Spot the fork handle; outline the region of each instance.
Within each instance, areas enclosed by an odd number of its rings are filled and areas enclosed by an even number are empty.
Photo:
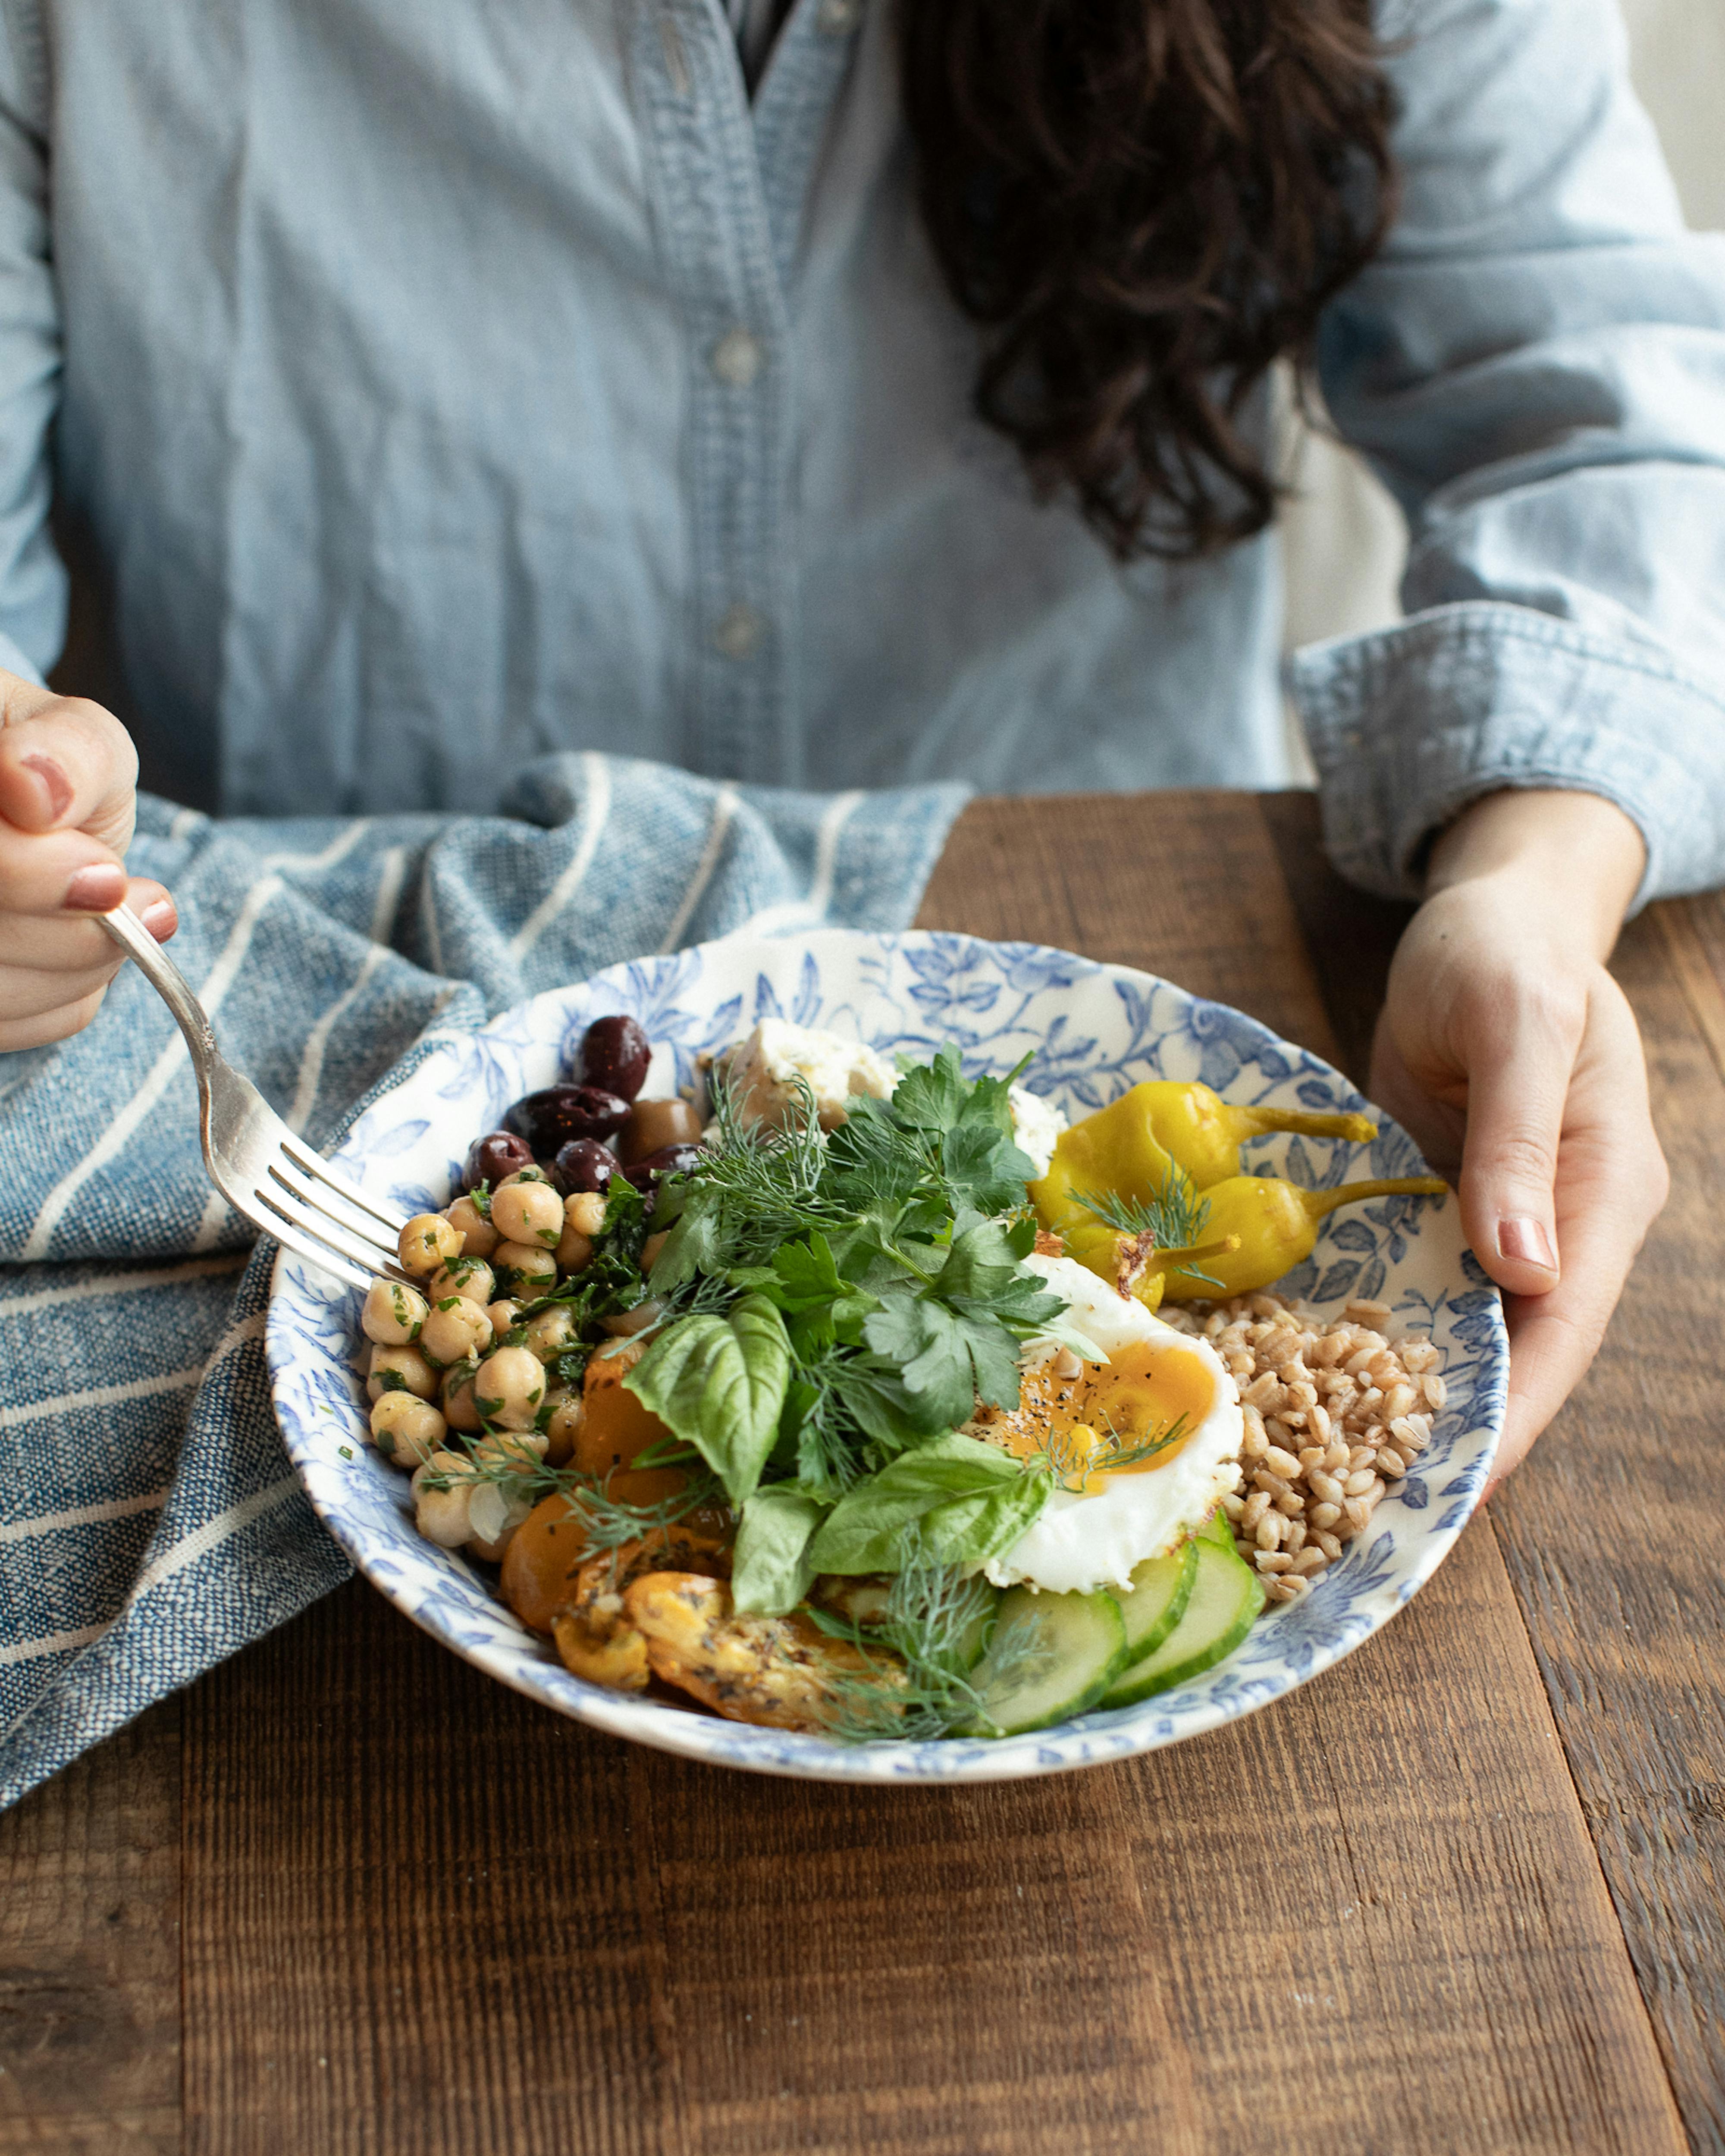
[[[131,908],[124,903],[99,917],[104,928],[135,962],[167,1004],[187,1040],[196,1068],[205,1073],[219,1054],[208,1018],[184,976]]]

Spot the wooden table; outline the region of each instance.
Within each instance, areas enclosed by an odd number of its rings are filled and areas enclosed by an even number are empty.
[[[1132,1763],[1024,1784],[879,1792],[807,1786],[707,1770],[585,1732],[468,1670],[357,1582],[123,1732],[0,1822],[0,2150],[311,2156],[1028,2155],[1046,2150],[1252,2156],[1715,2150],[1725,2146],[1725,1722],[1720,1696],[1725,1482],[1718,1388],[1725,1245],[1725,906],[1712,898],[1656,907],[1628,932],[1616,964],[1644,1026],[1675,1189],[1594,1374],[1524,1470],[1409,1609],[1340,1667],[1246,1722]],[[1322,866],[1306,798],[1210,794],[977,803],[960,822],[923,906],[924,924],[1045,941],[1153,969],[1245,1009],[1359,1074],[1398,913],[1348,892]]]

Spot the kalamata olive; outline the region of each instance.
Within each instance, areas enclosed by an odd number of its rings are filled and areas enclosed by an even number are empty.
[[[599,1088],[560,1083],[526,1096],[512,1105],[504,1117],[505,1127],[528,1141],[534,1156],[552,1159],[562,1145],[574,1138],[607,1139],[622,1127],[630,1111],[629,1102]]]
[[[599,1019],[587,1029],[582,1045],[583,1076],[588,1086],[601,1088],[626,1100],[634,1101],[645,1081],[652,1051],[645,1032],[634,1018],[618,1014]]]
[[[470,1191],[483,1182],[495,1188],[505,1177],[531,1164],[534,1153],[524,1138],[509,1131],[497,1131],[475,1141],[468,1153],[463,1175],[463,1191]]]
[[[629,1180],[644,1193],[650,1194],[658,1178],[689,1171],[700,1158],[700,1148],[693,1144],[680,1142],[665,1146],[623,1169]]]
[[[553,1179],[566,1196],[579,1192],[604,1192],[620,1168],[615,1155],[593,1138],[576,1138],[560,1147],[552,1163]]]
[[[701,1129],[701,1119],[691,1104],[680,1099],[653,1099],[634,1101],[617,1141],[617,1150],[627,1165],[675,1144],[693,1144],[698,1142]]]

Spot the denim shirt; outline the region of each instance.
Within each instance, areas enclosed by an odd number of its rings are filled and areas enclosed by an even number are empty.
[[[886,0],[797,0],[751,99],[721,0],[0,0],[0,656],[45,670],[63,645],[67,585],[54,535],[76,541],[113,634],[117,702],[161,790],[230,814],[492,809],[519,767],[550,749],[611,748],[743,781],[835,789],[949,777],[1000,791],[1286,783],[1276,551],[1266,537],[1199,564],[1116,563],[1065,503],[1038,501],[1012,449],[971,414],[978,338],[945,294],[918,222]],[[1649,839],[1648,895],[1725,879],[1725,253],[1688,234],[1628,78],[1612,0],[1399,0],[1389,12],[1405,203],[1387,249],[1329,311],[1319,357],[1332,413],[1391,485],[1413,527],[1404,624],[1300,654],[1291,676],[1322,775],[1329,844],[1346,872],[1384,891],[1409,890],[1429,832],[1478,792],[1510,784],[1589,788],[1622,804]]]

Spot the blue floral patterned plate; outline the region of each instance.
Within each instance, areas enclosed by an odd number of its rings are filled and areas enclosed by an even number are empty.
[[[591,1686],[573,1676],[497,1601],[484,1571],[420,1538],[412,1523],[404,1481],[367,1445],[357,1297],[285,1253],[278,1261],[267,1337],[275,1402],[289,1451],[314,1506],[358,1568],[404,1613],[460,1656],[533,1698],[598,1729],[712,1763],[807,1779],[870,1782],[1010,1779],[1109,1761],[1206,1731],[1271,1702],[1349,1653],[1408,1600],[1449,1552],[1483,1488],[1503,1413],[1508,1353],[1498,1298],[1464,1244],[1455,1202],[1389,1199],[1331,1216],[1313,1256],[1284,1290],[1337,1307],[1355,1296],[1389,1302],[1404,1329],[1430,1335],[1442,1349],[1448,1403],[1416,1472],[1392,1486],[1363,1536],[1307,1597],[1266,1614],[1240,1652],[1199,1680],[1154,1699],[1015,1739],[853,1746],[743,1726]],[[959,1044],[970,1071],[1002,1074],[1034,1051],[1027,1082],[1076,1116],[1147,1076],[1204,1080],[1232,1100],[1348,1111],[1366,1105],[1337,1071],[1241,1014],[1140,973],[1043,947],[931,934],[878,937],[831,931],[776,940],[736,938],[614,969],[506,1014],[478,1034],[432,1047],[368,1107],[335,1158],[362,1185],[407,1212],[446,1203],[467,1144],[521,1093],[553,1081],[593,1018],[623,1010],[641,1020],[655,1047],[651,1093],[690,1082],[698,1052],[730,1044],[764,1014],[780,1014],[923,1060],[943,1040]],[[1369,1148],[1268,1137],[1248,1149],[1248,1166],[1273,1166],[1307,1186],[1420,1172],[1412,1140],[1389,1124]]]

